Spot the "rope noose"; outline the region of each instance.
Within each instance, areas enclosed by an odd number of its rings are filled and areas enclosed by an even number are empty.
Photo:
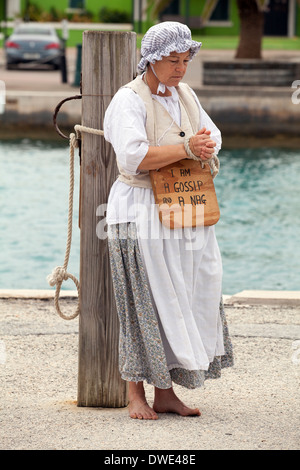
[[[80,312],[80,284],[76,277],[69,273],[67,271],[71,247],[72,235],[73,209],[74,178],[74,149],[79,147],[78,143],[80,132],[86,132],[91,134],[102,135],[105,133],[101,130],[94,129],[79,125],[75,125],[74,127],[76,134],[71,133],[69,138],[70,170],[69,195],[68,224],[68,231],[65,257],[63,266],[58,266],[53,270],[51,274],[47,276],[47,280],[50,286],[56,286],[54,301],[56,310],[60,317],[66,320],[70,320],[76,318]],[[78,302],[76,310],[74,314],[68,316],[62,313],[59,303],[59,297],[62,283],[68,279],[71,279],[76,286],[78,294]]]
[[[70,159],[70,176],[69,199],[68,222],[68,232],[65,257],[63,266],[57,266],[47,278],[48,282],[51,286],[56,286],[54,301],[57,312],[63,319],[68,320],[74,319],[80,312],[80,284],[76,277],[69,273],[67,271],[71,246],[72,234],[73,206],[74,180],[74,149],[79,147],[78,142],[81,132],[83,132],[103,136],[105,131],[101,130],[95,129],[80,125],[75,125],[74,129],[76,134],[71,133],[69,137]],[[59,296],[62,284],[66,279],[71,279],[76,286],[78,293],[78,304],[75,313],[69,316],[64,315],[61,310],[59,304]],[[219,159],[214,155],[208,162],[213,172],[213,178],[219,173]]]

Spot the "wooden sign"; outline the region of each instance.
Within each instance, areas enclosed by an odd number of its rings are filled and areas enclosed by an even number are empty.
[[[220,219],[220,213],[214,185],[209,165],[205,164],[203,169],[200,162],[189,159],[185,159],[164,167],[158,170],[150,170],[150,176],[156,203],[159,207],[159,216],[162,223],[172,229],[184,227],[193,227],[201,225],[214,225]]]

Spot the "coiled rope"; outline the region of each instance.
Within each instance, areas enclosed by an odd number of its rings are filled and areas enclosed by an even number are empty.
[[[66,320],[71,320],[77,317],[80,312],[80,284],[76,277],[67,271],[71,247],[72,235],[73,213],[74,176],[74,158],[75,148],[79,148],[79,142],[82,132],[99,135],[103,135],[104,134],[103,130],[95,129],[79,125],[74,125],[75,133],[71,133],[69,137],[69,160],[70,170],[69,193],[68,225],[67,234],[67,239],[65,257],[63,266],[58,266],[53,270],[51,274],[47,276],[47,280],[50,286],[56,286],[54,301],[56,310],[60,317]],[[59,299],[62,283],[68,279],[72,280],[76,286],[78,294],[78,302],[76,310],[72,315],[65,315],[61,310],[59,303]]]
[[[60,317],[66,320],[71,320],[77,317],[80,312],[80,284],[77,278],[67,271],[71,247],[72,235],[73,213],[74,174],[74,158],[75,148],[79,148],[79,141],[81,138],[81,133],[84,132],[101,136],[105,135],[103,130],[95,129],[80,125],[75,125],[74,127],[75,133],[71,133],[69,137],[69,160],[70,170],[69,193],[68,225],[67,234],[66,252],[63,266],[58,266],[53,270],[51,274],[47,276],[47,280],[50,286],[56,286],[54,301],[56,310]],[[59,303],[59,299],[62,283],[68,279],[72,280],[76,286],[78,294],[78,302],[76,310],[72,315],[65,315],[61,310]],[[214,155],[208,162],[213,172],[213,178],[219,172],[219,159]]]
[[[192,151],[190,147],[190,138],[192,137],[188,137],[184,142],[184,147],[187,154],[191,159],[195,160],[200,162],[202,168],[204,168],[205,163],[207,163],[211,169],[212,173],[212,178],[214,179],[217,175],[219,172],[220,167],[220,163],[218,157],[214,154],[212,155],[210,159],[203,161],[200,157],[195,155]]]

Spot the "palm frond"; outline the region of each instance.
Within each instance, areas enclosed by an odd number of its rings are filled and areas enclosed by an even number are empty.
[[[157,18],[160,13],[167,7],[172,3],[172,0],[147,0],[147,9],[150,9],[152,18]]]
[[[203,26],[210,18],[218,2],[218,0],[206,0],[205,3],[203,10],[201,14],[201,22]]]
[[[269,0],[256,0],[257,5],[259,10],[262,11],[267,11],[268,9]]]

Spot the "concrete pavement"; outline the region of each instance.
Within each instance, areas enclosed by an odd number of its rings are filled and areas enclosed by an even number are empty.
[[[0,396],[0,448],[4,450],[103,450],[105,455],[114,451],[131,451],[133,456],[135,450],[155,451],[166,450],[170,453],[189,451],[196,454],[201,450],[295,450],[299,447],[300,314],[300,293],[270,293],[254,292],[225,298],[225,307],[235,354],[235,364],[233,368],[223,370],[222,379],[207,381],[204,388],[196,390],[186,390],[180,387],[175,387],[178,394],[188,405],[201,407],[202,417],[186,418],[170,414],[161,414],[158,421],[138,421],[129,418],[127,409],[77,408],[78,319],[70,321],[63,320],[56,314],[53,303],[53,291],[0,291],[0,381],[2,390]],[[73,293],[65,292],[66,298],[61,300],[61,307],[64,313],[72,313],[77,305]],[[146,386],[147,398],[152,401],[152,387]]]
[[[0,79],[6,82],[7,91],[42,91],[47,92],[64,91],[73,93],[78,91],[78,88],[74,87],[77,52],[76,48],[69,47],[66,51],[66,59],[68,71],[67,77],[69,83],[62,83],[62,79],[60,71],[45,68],[44,70],[34,70],[32,67],[27,69],[23,67],[17,70],[5,70],[5,59],[3,49],[0,49]],[[185,80],[193,88],[198,89],[203,86],[202,75],[202,67],[203,61],[230,60],[234,59],[235,50],[206,50],[204,46],[189,65],[187,72],[185,76]],[[267,60],[282,60],[287,59],[288,61],[294,59],[299,60],[299,51],[276,51],[276,50],[263,51],[263,58]],[[136,55],[139,57],[139,50]]]
[[[233,59],[236,51],[230,50],[225,51],[207,50],[203,47],[189,66],[185,80],[196,92],[203,107],[222,131],[224,145],[232,147],[245,146],[245,137],[251,145],[257,145],[255,138],[264,139],[263,145],[284,147],[289,146],[299,146],[299,106],[293,102],[292,97],[296,90],[291,87],[283,87],[265,86],[228,86],[203,85],[203,61]],[[3,52],[0,50],[0,79],[6,86],[6,103],[1,115],[0,109],[0,134],[1,138],[46,136],[57,140],[58,136],[53,125],[53,117],[54,109],[61,100],[79,94],[79,86],[73,86],[75,79],[75,71],[77,50],[73,48],[67,48],[68,83],[62,83],[61,71],[45,70],[5,70]],[[74,125],[81,122],[81,100],[71,100],[63,105],[58,116],[58,125],[66,135],[74,131]],[[297,60],[298,55],[297,51],[264,51],[264,56],[266,60],[276,59]],[[295,76],[295,80],[300,78]]]

